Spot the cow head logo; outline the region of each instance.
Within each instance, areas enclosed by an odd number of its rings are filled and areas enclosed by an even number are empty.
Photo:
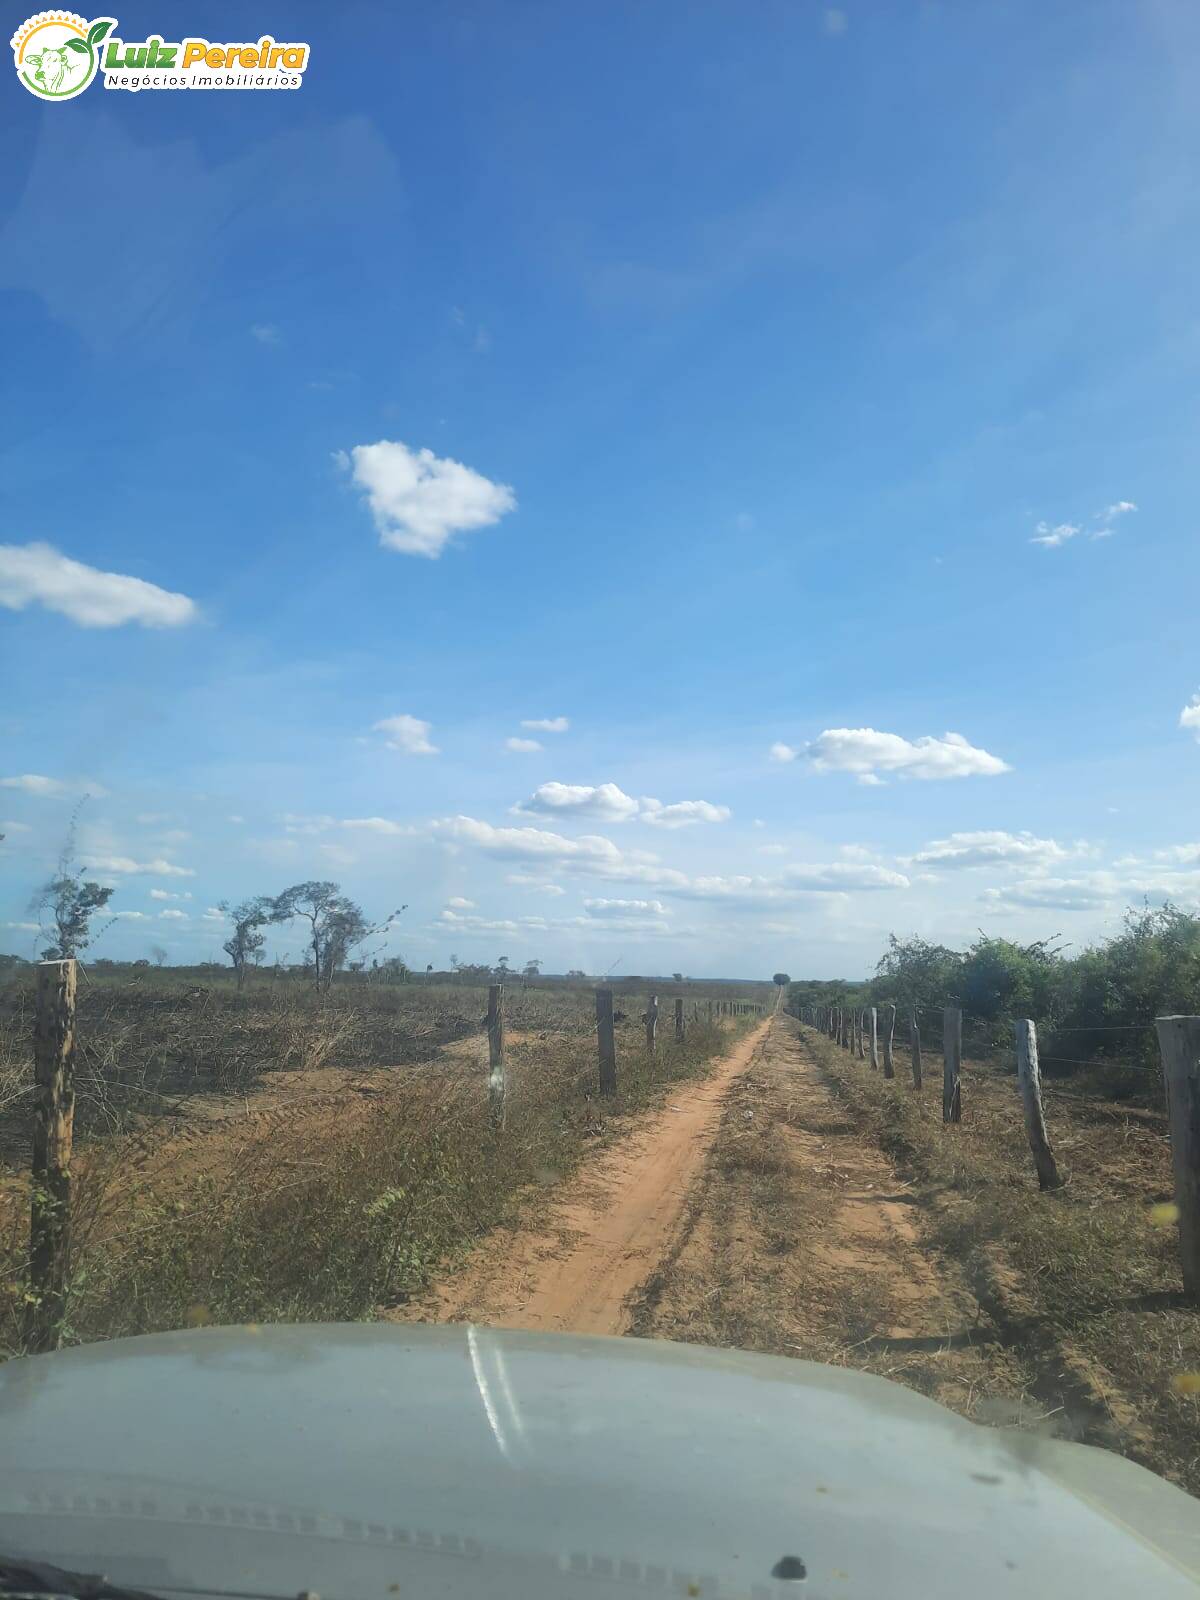
[[[116,24],[114,18],[99,18],[89,22],[75,14],[62,11],[47,11],[29,18],[14,34],[11,41],[17,73],[22,84],[38,98],[52,101],[67,100],[78,95],[91,84],[99,68],[101,42]]]

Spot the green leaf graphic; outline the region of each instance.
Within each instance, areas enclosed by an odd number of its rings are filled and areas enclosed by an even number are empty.
[[[66,41],[66,47],[78,53],[88,53],[89,46],[82,40],[72,37]]]
[[[88,31],[87,38],[88,44],[94,47],[101,41],[110,30],[113,25],[111,19],[94,22]]]

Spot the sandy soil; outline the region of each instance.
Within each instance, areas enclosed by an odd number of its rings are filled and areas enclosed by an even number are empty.
[[[399,1320],[474,1322],[527,1329],[645,1336],[787,1354],[860,1367],[899,1378],[982,1420],[1037,1424],[1045,1409],[1030,1398],[1028,1377],[954,1267],[923,1247],[916,1201],[879,1148],[851,1124],[786,1018],[779,1015],[743,1039],[706,1080],[681,1086],[661,1111],[646,1118],[555,1189],[532,1200],[524,1223],[495,1230],[424,1295],[386,1314]]]
[[[401,1320],[470,1321],[525,1329],[620,1334],[629,1330],[631,1298],[669,1255],[684,1218],[689,1193],[701,1172],[730,1088],[761,1053],[771,1024],[765,1023],[743,1038],[706,1079],[679,1086],[661,1110],[640,1120],[628,1135],[593,1159],[542,1206],[536,1221],[515,1229],[497,1229],[474,1250],[463,1266],[420,1298],[388,1314]]]

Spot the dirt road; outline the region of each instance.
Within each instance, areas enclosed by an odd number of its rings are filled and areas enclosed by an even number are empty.
[[[954,1267],[922,1244],[916,1201],[881,1150],[849,1120],[789,1018],[778,1015],[743,1039],[708,1079],[676,1089],[666,1106],[544,1198],[526,1224],[494,1230],[461,1265],[421,1297],[389,1314],[404,1320],[469,1321],[538,1330],[639,1335],[792,1355],[865,1368],[901,1379],[982,1420],[1036,1422],[1044,1407],[1029,1402],[1029,1377]]]
[[[771,1023],[764,1023],[742,1039],[707,1079],[679,1086],[661,1110],[643,1119],[629,1135],[591,1161],[551,1199],[549,1215],[542,1214],[531,1227],[495,1230],[470,1256],[463,1267],[424,1296],[391,1314],[405,1320],[472,1321],[524,1329],[619,1334],[630,1330],[632,1298],[669,1256],[682,1224],[688,1197],[703,1167],[730,1088],[761,1053]]]

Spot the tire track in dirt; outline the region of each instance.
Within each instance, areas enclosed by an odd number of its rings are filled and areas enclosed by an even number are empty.
[[[641,1120],[626,1137],[594,1159],[551,1198],[549,1215],[521,1227],[496,1229],[470,1255],[462,1267],[415,1301],[385,1313],[390,1319],[410,1321],[469,1321],[522,1329],[614,1334],[630,1331],[630,1301],[671,1252],[691,1190],[702,1169],[728,1093],[760,1053],[771,1025],[768,1021],[741,1039],[708,1078],[677,1087],[661,1110]]]
[[[629,1330],[639,1335],[794,1356],[867,1370],[902,1381],[961,1411],[992,1421],[1037,1421],[1045,1408],[1028,1400],[1030,1374],[1005,1341],[956,1264],[929,1249],[923,1240],[921,1198],[897,1173],[885,1153],[851,1120],[803,1046],[790,1019],[779,1017],[755,1065],[736,1082],[672,1254],[638,1296]]]

